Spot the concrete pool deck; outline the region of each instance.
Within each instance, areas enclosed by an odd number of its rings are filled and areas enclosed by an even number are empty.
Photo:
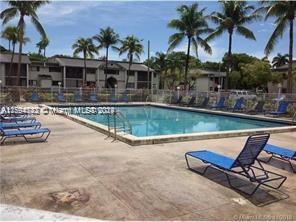
[[[47,142],[29,144],[21,142],[11,143],[0,147],[1,165],[1,203],[70,214],[78,216],[108,220],[285,220],[296,220],[296,175],[291,172],[287,164],[276,160],[272,161],[270,165],[265,165],[267,169],[289,177],[279,192],[261,188],[252,198],[246,197],[228,187],[225,183],[226,178],[219,172],[212,170],[205,176],[198,175],[186,169],[184,153],[190,150],[208,149],[223,154],[234,157],[240,152],[247,137],[240,137],[148,145],[135,147],[119,141],[114,142],[105,135],[60,116],[38,116],[43,126],[51,129],[52,133]],[[69,191],[75,189],[86,195],[90,198],[84,201],[75,201],[70,204],[59,204],[53,200],[53,193]],[[270,143],[295,149],[296,132],[271,134]]]

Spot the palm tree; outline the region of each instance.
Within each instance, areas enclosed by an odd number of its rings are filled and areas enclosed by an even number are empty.
[[[187,44],[187,54],[185,66],[185,87],[187,84],[188,65],[190,54],[190,49],[193,48],[198,57],[198,46],[202,47],[207,53],[211,54],[212,52],[211,48],[208,44],[206,40],[201,37],[202,34],[209,33],[212,31],[208,26],[207,21],[207,16],[203,15],[205,8],[199,11],[198,9],[198,5],[199,4],[195,3],[189,6],[183,5],[177,8],[177,12],[179,13],[179,18],[171,20],[168,24],[168,27],[176,29],[179,31],[169,37],[169,45],[168,52],[170,52],[179,45],[186,37],[188,41]]]
[[[49,44],[49,39],[46,37],[42,38],[36,45],[38,48],[38,54],[41,55],[41,51],[43,50],[43,56],[45,60],[46,54],[46,49]]]
[[[118,43],[119,39],[119,35],[115,33],[113,29],[109,27],[105,28],[107,29],[100,29],[100,33],[99,34],[94,36],[93,39],[97,41],[98,41],[99,44],[98,49],[106,48],[105,65],[105,87],[107,87],[107,77],[108,59],[108,54],[110,45],[113,49],[117,49],[117,48],[113,46],[116,45]]]
[[[163,76],[166,74],[168,66],[167,55],[167,54],[160,52],[156,52],[155,57],[153,68],[159,72],[160,77],[159,82],[160,88],[163,88],[164,85],[163,80]]]
[[[24,35],[25,27],[25,18],[26,16],[31,18],[31,21],[37,30],[43,37],[46,36],[45,32],[40,22],[36,13],[37,9],[41,7],[43,5],[48,3],[49,1],[46,0],[42,1],[21,1],[11,0],[13,1],[8,1],[8,3],[10,7],[6,9],[3,10],[0,15],[0,18],[3,19],[3,25],[4,25],[13,19],[17,16],[19,16],[18,24],[17,26],[19,30],[19,40],[20,40],[18,56],[17,82],[16,85],[19,87],[20,83],[21,59]]]
[[[274,57],[272,61],[272,66],[275,67],[279,67],[288,63],[289,61],[289,56],[288,54],[282,55],[279,53],[278,52],[277,56]]]
[[[275,19],[276,26],[272,34],[269,39],[265,48],[265,52],[268,56],[272,52],[277,42],[277,40],[283,36],[285,29],[289,29],[289,57],[288,74],[287,89],[288,93],[292,93],[293,85],[293,75],[292,71],[293,53],[293,25],[295,17],[296,9],[296,1],[262,1],[261,3],[263,6],[257,11],[262,11],[266,13],[265,18],[266,19],[273,17],[277,18]]]
[[[15,26],[8,26],[2,31],[1,36],[1,38],[3,38],[7,40],[8,40],[9,45],[9,49],[8,49],[10,52],[11,48],[11,43],[15,37],[16,31],[15,33],[16,29]]]
[[[246,39],[256,40],[254,34],[251,30],[244,26],[245,24],[249,23],[258,18],[258,15],[255,13],[250,14],[253,9],[254,11],[254,7],[247,4],[246,1],[228,1],[219,1],[222,7],[221,12],[214,12],[211,14],[211,18],[214,23],[218,24],[214,32],[213,32],[208,36],[207,40],[211,40],[221,35],[227,31],[229,36],[229,39],[227,59],[228,70],[226,75],[225,88],[228,89],[229,81],[229,74],[231,70],[232,64],[232,39],[235,30],[237,34],[244,36]]]
[[[135,56],[137,60],[140,60],[140,55],[144,52],[143,47],[139,39],[132,35],[131,36],[127,36],[125,39],[121,40],[120,39],[121,45],[119,49],[119,55],[121,55],[125,53],[127,53],[127,57],[129,62],[129,66],[127,76],[126,83],[126,87],[127,89],[129,79],[130,71],[131,66]]]
[[[96,54],[98,53],[96,48],[94,44],[93,43],[91,38],[79,38],[72,46],[73,51],[74,49],[73,56],[78,56],[79,53],[83,53],[84,64],[83,81],[83,85],[85,84],[87,80],[86,77],[87,70],[86,63],[86,59],[89,58],[93,58],[94,55],[92,54]]]
[[[19,39],[19,32],[17,27],[15,26],[7,26],[2,33],[2,35],[1,36],[9,41],[9,50],[10,52],[10,47],[12,44],[12,51],[10,65],[9,69],[9,73],[12,74],[12,68],[13,62],[15,51],[15,46]]]

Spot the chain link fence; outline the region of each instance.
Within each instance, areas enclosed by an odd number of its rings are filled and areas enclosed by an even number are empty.
[[[296,94],[262,93],[244,94],[238,95],[233,93],[233,91],[227,91],[215,92],[211,91],[207,92],[174,90],[140,89],[102,89],[98,90],[93,88],[67,88],[65,89],[61,87],[43,88],[33,87],[0,87],[0,104],[11,105],[18,103],[32,102],[33,103],[48,103],[46,104],[55,103],[77,103],[81,104],[86,103],[86,104],[90,103],[123,102],[152,102],[169,104],[175,102],[178,98],[182,97],[182,104],[185,105],[189,102],[192,96],[195,96],[195,103],[200,103],[205,97],[209,98],[210,104],[214,104],[222,96],[226,98],[226,105],[230,107],[235,103],[236,99],[244,96],[246,109],[252,108],[257,101],[265,100],[266,109],[276,109],[277,106],[280,100],[284,100],[290,103],[288,113],[292,116],[296,110]]]

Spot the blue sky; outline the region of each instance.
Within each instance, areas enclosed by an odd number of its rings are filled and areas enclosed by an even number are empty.
[[[123,38],[128,35],[133,34],[143,41],[145,48],[145,52],[140,59],[144,60],[147,56],[147,40],[151,40],[151,55],[158,51],[166,52],[168,45],[168,37],[176,31],[167,27],[167,23],[172,19],[177,17],[176,8],[183,4],[190,4],[193,2],[187,1],[115,1],[54,1],[47,5],[40,8],[38,12],[39,18],[45,29],[50,40],[50,44],[47,50],[47,55],[62,54],[72,55],[73,50],[71,48],[72,44],[80,37],[90,37],[98,33],[100,28],[110,26]],[[269,37],[274,29],[273,19],[266,21],[258,21],[247,26],[254,31],[257,41],[247,40],[240,36],[235,35],[233,41],[233,52],[238,53],[247,53],[260,58],[264,56],[264,48]],[[213,51],[213,55],[209,55],[200,50],[199,57],[202,61],[219,61],[227,50],[228,44],[228,37],[226,33],[224,35],[210,43]],[[24,52],[37,52],[36,44],[39,40],[40,36],[27,18],[26,35],[32,40],[24,48]],[[288,32],[286,32],[283,37],[278,43],[270,58],[277,53],[288,53]],[[199,8],[207,7],[206,14],[219,9],[219,4],[215,1],[199,1]],[[119,57],[116,52],[110,52],[110,59],[122,59],[126,56]],[[186,45],[185,40],[175,51],[185,51]],[[8,46],[7,42],[1,38],[1,45]],[[6,3],[1,2],[1,11],[6,7]],[[105,51],[100,51],[100,56],[104,56]],[[250,4],[256,4],[254,1]]]

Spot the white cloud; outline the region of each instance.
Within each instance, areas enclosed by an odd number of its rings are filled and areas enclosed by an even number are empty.
[[[56,26],[63,25],[68,24],[66,25],[76,24],[76,20],[78,20],[84,15],[86,15],[82,12],[90,8],[92,8],[97,6],[101,3],[95,1],[91,2],[87,1],[88,2],[53,2],[49,4],[45,5],[38,10],[38,15],[41,21],[46,24]]]

